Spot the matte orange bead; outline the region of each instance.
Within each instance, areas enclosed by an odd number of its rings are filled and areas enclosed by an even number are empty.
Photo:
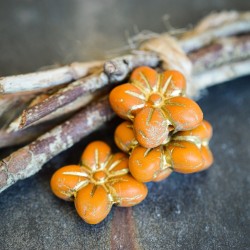
[[[132,151],[132,152],[129,159],[129,168],[131,173],[136,180],[143,182],[148,182],[153,180],[160,169],[161,163],[161,152],[160,147],[155,148],[151,150],[147,153],[147,149],[143,147],[139,146]]]
[[[201,153],[199,149],[194,143],[186,141],[176,141],[172,143],[171,143],[166,147],[168,152],[170,152],[172,161],[172,166],[174,170],[174,171],[182,173],[193,173],[199,171],[203,168],[203,159]]]

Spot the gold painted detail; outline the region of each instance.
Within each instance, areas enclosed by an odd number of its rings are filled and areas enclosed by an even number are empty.
[[[63,175],[67,175],[81,177],[75,186],[66,193],[63,191],[61,192],[69,197],[76,197],[76,193],[81,189],[85,187],[89,184],[94,184],[93,188],[91,192],[91,196],[94,196],[96,190],[98,186],[102,186],[107,193],[107,197],[112,204],[118,203],[116,191],[112,186],[114,183],[121,180],[120,177],[129,173],[129,168],[124,168],[116,170],[115,169],[124,159],[124,158],[113,161],[113,155],[110,155],[105,162],[99,162],[99,152],[96,148],[94,158],[95,156],[95,164],[90,167],[85,165],[81,165],[81,171],[69,171],[63,172]]]

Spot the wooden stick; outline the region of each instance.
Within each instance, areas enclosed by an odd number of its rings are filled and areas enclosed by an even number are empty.
[[[214,85],[231,80],[235,78],[248,75],[250,72],[250,59],[246,59],[248,60],[237,62],[233,62],[207,71],[197,75],[193,76],[192,83],[188,88],[188,95],[193,98],[197,96],[197,93],[201,90]]]
[[[98,97],[102,95],[103,92],[97,90],[96,92],[81,96],[75,100],[68,104],[52,112],[46,116],[34,122],[30,125],[25,126],[24,130],[25,129],[31,126],[35,126],[42,123],[55,120],[56,119],[62,119],[68,117],[81,108],[82,108]],[[12,132],[20,130],[21,129],[19,129],[22,117],[23,116],[19,116],[19,117],[9,124],[8,129],[7,127],[7,132]]]
[[[237,36],[226,38],[217,39],[210,45],[200,49],[199,50],[188,54],[188,57],[192,63],[193,67],[193,74],[198,74],[219,66],[225,64],[235,61],[240,61],[250,57],[250,35],[243,35],[241,36]]]
[[[0,93],[14,93],[18,92],[38,90],[63,84],[76,80],[85,76],[95,68],[100,66],[104,63],[100,61],[96,61],[94,62],[80,63],[76,62],[66,66],[54,69],[32,73],[5,77],[0,77]]]
[[[155,67],[159,64],[160,60],[160,58],[156,53],[144,51],[135,51],[134,54],[115,58],[104,63],[104,72],[108,77],[110,82],[115,83],[121,82],[122,81],[126,79],[129,75],[136,67],[143,66]]]
[[[233,11],[226,12],[216,13],[212,14],[204,18],[194,29],[189,32],[184,33],[184,35],[179,38],[179,44],[186,53],[191,51],[196,50],[209,44],[214,40],[219,38],[224,37],[245,33],[250,33],[250,12],[245,12],[241,13]]]
[[[105,74],[101,73],[102,74],[95,74],[88,77],[79,80],[74,82],[65,88],[61,89],[57,92],[38,104],[24,110],[21,117],[21,121],[19,125],[20,128],[24,128],[28,126],[42,118],[50,114],[60,108],[74,101],[79,97],[83,95],[88,95],[95,91],[95,90],[99,89],[108,84],[108,79]]]
[[[52,122],[49,122],[26,128],[26,129],[15,131],[4,130],[0,130],[0,148],[6,148],[4,147],[14,146],[30,142],[38,137],[52,128],[56,126],[55,121],[50,121]],[[56,123],[59,124],[59,122]]]
[[[109,105],[108,98],[104,98],[92,104],[61,125],[58,126],[46,133],[30,144],[13,153],[8,157],[0,161],[0,192],[1,192],[19,180],[29,177],[39,171],[44,164],[56,155],[70,147],[84,137],[99,127],[113,116],[113,112]]]

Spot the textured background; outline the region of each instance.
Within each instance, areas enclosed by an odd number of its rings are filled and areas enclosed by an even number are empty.
[[[62,201],[53,196],[50,190],[49,183],[52,174],[59,167],[68,163],[77,163],[82,150],[91,140],[102,139],[114,146],[112,141],[113,131],[120,120],[116,119],[48,163],[41,172],[30,178],[22,181],[0,194],[0,249],[144,249],[250,249],[249,230],[250,208],[249,199],[250,125],[250,93],[249,76],[211,88],[199,102],[207,119],[213,124],[215,134],[210,144],[216,160],[212,168],[205,172],[191,175],[174,174],[166,180],[157,184],[149,184],[149,195],[143,203],[131,209],[114,208],[106,220],[97,226],[86,225],[77,215],[72,204]],[[243,10],[250,9],[249,1],[240,0],[180,1],[140,0],[131,1],[105,0],[101,1],[51,0],[36,1],[32,0],[0,1],[0,75],[5,75],[33,71],[43,66],[74,61],[105,58],[108,51],[126,45],[126,34],[134,35],[134,26],[140,30],[147,29],[157,32],[167,31],[162,18],[166,13],[171,17],[170,22],[174,28],[182,28],[194,24],[203,16],[215,10],[232,9]],[[0,154],[7,154],[7,149]]]

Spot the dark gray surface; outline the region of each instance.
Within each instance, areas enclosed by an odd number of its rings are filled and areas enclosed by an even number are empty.
[[[169,179],[157,184],[149,184],[149,195],[142,204],[132,209],[133,220],[127,223],[136,230],[132,241],[143,249],[250,249],[249,219],[250,215],[249,192],[250,132],[250,78],[246,77],[211,88],[199,102],[207,119],[213,124],[215,134],[210,144],[215,158],[214,166],[206,172],[190,175],[173,174]],[[170,14],[173,26],[180,28],[195,22],[202,16],[214,10],[223,9],[249,9],[248,1],[196,1],[117,1],[113,0],[95,1],[30,1],[5,1],[0,2],[0,74],[4,75],[31,71],[46,65],[82,60],[103,58],[106,51],[125,44],[124,31],[129,29],[132,33],[134,23],[141,29],[150,29],[154,31],[164,31],[164,26],[161,22],[161,17],[165,14]],[[110,249],[111,245],[121,249],[128,249],[124,243],[114,245],[114,239],[118,235],[112,230],[115,214],[127,214],[126,209],[114,208],[106,220],[97,226],[91,226],[84,223],[77,215],[72,204],[58,199],[52,195],[49,185],[50,177],[57,168],[65,164],[78,162],[81,152],[88,142],[97,139],[102,139],[113,145],[112,137],[113,130],[120,120],[116,119],[103,128],[52,160],[36,175],[18,183],[0,195],[0,249]]]

